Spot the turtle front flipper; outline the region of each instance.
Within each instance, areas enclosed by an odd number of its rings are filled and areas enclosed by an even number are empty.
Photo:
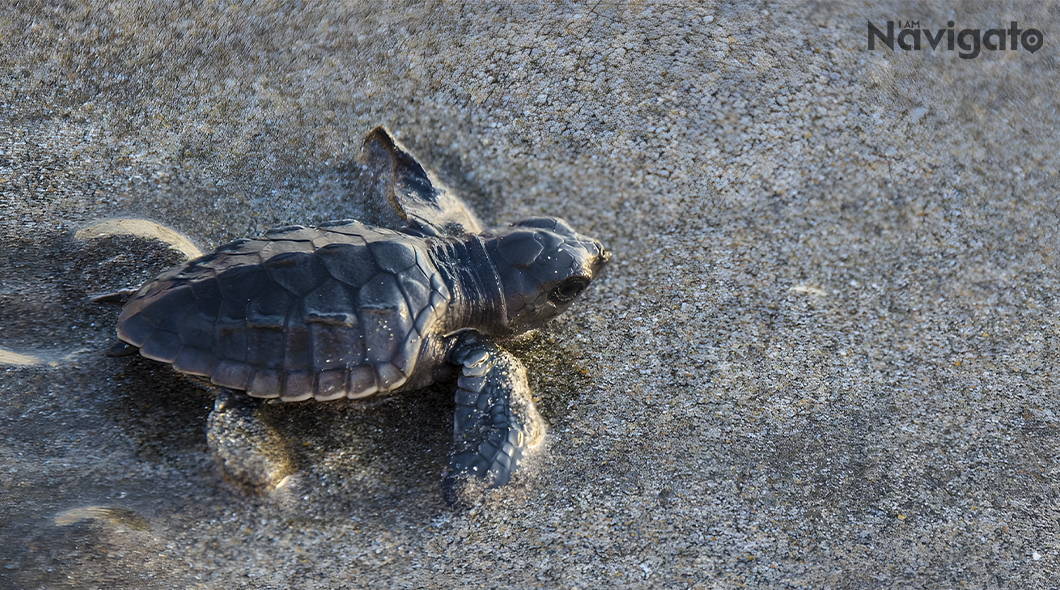
[[[364,143],[365,162],[372,182],[374,192],[383,192],[389,205],[405,222],[408,229],[421,235],[432,236],[444,235],[457,237],[482,232],[481,224],[475,215],[460,198],[424,169],[412,155],[390,136],[383,127],[377,127],[367,134]],[[376,204],[377,209],[385,208]]]
[[[467,486],[499,487],[507,483],[528,448],[534,446],[543,436],[543,424],[532,402],[524,368],[520,361],[477,332],[469,331],[461,335],[450,355],[451,362],[462,367],[456,398],[454,433],[457,450],[450,462],[443,481],[443,495],[450,504],[456,503],[465,495]]]

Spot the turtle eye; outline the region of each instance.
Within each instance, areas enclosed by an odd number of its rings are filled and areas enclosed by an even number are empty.
[[[559,304],[568,303],[577,297],[586,287],[589,283],[588,279],[581,277],[572,277],[563,281],[550,292],[548,298],[553,304]]]

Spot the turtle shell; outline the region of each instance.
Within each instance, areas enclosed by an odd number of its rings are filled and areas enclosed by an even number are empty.
[[[247,391],[251,396],[286,400],[355,398],[398,389],[413,374],[423,341],[449,303],[451,294],[429,256],[423,239],[345,219],[315,227],[289,226],[272,230],[260,238],[235,240],[212,253],[165,273],[143,286],[122,310],[117,327],[120,339],[140,348],[144,357],[173,364],[177,371],[207,377],[216,385]]]

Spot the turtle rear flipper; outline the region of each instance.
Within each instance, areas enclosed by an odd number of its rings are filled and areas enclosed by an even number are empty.
[[[112,304],[120,306],[124,306],[136,293],[138,289],[127,289],[91,297],[90,301],[97,304]],[[105,354],[109,357],[121,357],[133,355],[139,351],[140,348],[121,340],[115,340],[108,348]]]
[[[97,304],[113,304],[123,306],[136,294],[138,289],[134,288],[130,288],[96,296],[90,298],[90,301]]]
[[[531,400],[524,367],[520,361],[478,333],[471,331],[463,334],[450,354],[451,361],[462,366],[456,397],[454,436],[457,447],[444,476],[443,494],[447,502],[454,504],[467,497],[467,488],[474,486],[498,487],[507,483],[524,456],[525,451],[539,441],[543,433],[542,422]]]
[[[104,354],[109,357],[120,357],[129,356],[135,354],[140,350],[139,348],[121,340],[115,340]]]
[[[418,234],[436,236],[440,235],[457,236],[481,233],[481,224],[472,211],[454,194],[430,176],[412,155],[393,139],[381,125],[368,133],[364,142],[366,163],[375,190],[384,192],[389,205],[406,223],[408,228]]]

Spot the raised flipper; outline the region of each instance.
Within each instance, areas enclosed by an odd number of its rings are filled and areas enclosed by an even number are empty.
[[[383,193],[390,207],[405,221],[408,228],[422,235],[443,235],[458,236],[481,233],[481,224],[474,214],[460,199],[424,170],[414,157],[391,137],[383,127],[377,127],[367,134],[364,143],[365,162],[375,193]],[[383,209],[384,205],[376,204],[376,208]]]
[[[529,447],[534,446],[543,436],[543,424],[532,402],[524,368],[520,361],[477,332],[470,331],[461,335],[450,355],[451,362],[462,367],[456,398],[454,433],[457,449],[446,471],[443,482],[443,495],[450,504],[458,502],[467,486],[478,484],[485,487],[497,487],[507,483]]]

